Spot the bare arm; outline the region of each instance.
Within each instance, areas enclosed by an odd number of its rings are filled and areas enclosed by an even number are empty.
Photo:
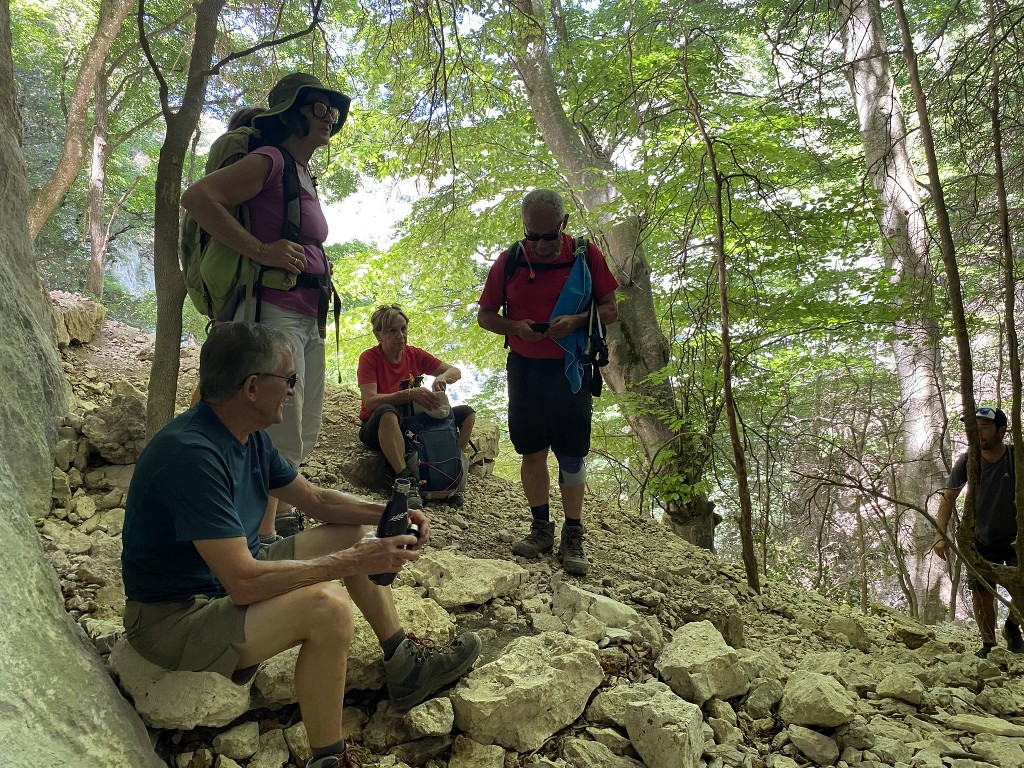
[[[309,560],[292,560],[268,561],[255,559],[249,551],[244,538],[194,540],[196,548],[235,604],[246,605],[266,600],[304,586],[352,576],[397,571],[407,562],[417,560],[420,554],[414,549],[402,549],[417,544],[414,536],[398,536],[388,538],[359,541],[351,548]]]
[[[433,390],[438,391],[443,391],[447,386],[455,383],[461,379],[461,370],[447,363],[442,362],[441,364],[431,375],[435,377],[432,386]]]
[[[386,504],[332,489],[321,488],[311,483],[300,473],[291,483],[272,492],[274,496],[303,510],[322,522],[339,525],[368,526],[377,526]],[[430,532],[430,521],[420,510],[410,510],[410,519],[420,527],[419,542],[412,545],[411,549],[417,549],[428,541]]]
[[[250,154],[233,164],[205,176],[195,182],[182,194],[181,204],[204,230],[229,247],[256,262],[267,266],[283,268],[298,275],[305,267],[305,252],[301,245],[282,239],[266,244],[245,229],[232,213],[232,208],[253,198],[263,189],[272,167],[272,160],[264,154]]]

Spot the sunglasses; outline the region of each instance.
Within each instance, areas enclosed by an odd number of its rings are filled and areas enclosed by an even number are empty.
[[[332,125],[338,122],[340,114],[339,110],[329,105],[319,101],[315,101],[305,104],[310,107],[315,117],[319,119],[325,119],[329,114]]]
[[[564,227],[560,226],[555,232],[544,233],[542,234],[529,232],[524,229],[524,235],[525,239],[531,242],[536,242],[540,240],[553,241],[557,239],[562,233]]]
[[[988,407],[984,407],[977,410],[976,417],[991,419],[995,419],[996,415],[996,410],[992,408]]]
[[[247,380],[252,376],[268,376],[282,379],[286,381],[289,389],[293,389],[296,387],[298,380],[298,373],[293,373],[288,376],[285,376],[273,373],[256,372],[248,375],[242,381],[239,386],[244,385]]]

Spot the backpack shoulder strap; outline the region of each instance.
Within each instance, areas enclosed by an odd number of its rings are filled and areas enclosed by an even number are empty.
[[[508,247],[503,267],[503,284],[502,307],[502,314],[507,316],[508,312],[508,299],[507,288],[516,271],[522,264],[520,256],[523,251],[523,241],[515,241]]]

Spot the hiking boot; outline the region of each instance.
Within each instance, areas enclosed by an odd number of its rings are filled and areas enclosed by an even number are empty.
[[[384,663],[390,700],[393,707],[400,712],[405,712],[434,694],[442,688],[460,678],[471,666],[481,650],[481,640],[475,632],[464,632],[448,645],[440,646],[429,640],[422,640],[408,634],[391,658]]]
[[[979,650],[975,652],[975,656],[983,659],[987,658],[990,653],[994,648],[995,646],[991,644],[985,643]]]
[[[533,519],[530,533],[523,539],[512,544],[512,550],[513,554],[527,558],[536,558],[543,554],[550,554],[553,550],[553,544],[554,522],[542,521]]]
[[[1024,653],[1024,638],[1022,638],[1021,629],[1019,625],[1007,621],[1003,627],[1002,633],[1007,643],[1008,650],[1012,653],[1019,654]]]
[[[294,508],[290,508],[279,512],[275,514],[275,529],[278,535],[285,538],[297,534],[305,529],[304,517],[300,511]]]
[[[409,510],[419,510],[423,509],[423,500],[417,488],[412,487],[407,496],[407,505]]]
[[[316,760],[311,760],[306,763],[306,768],[362,768],[362,761],[358,750],[351,745],[347,745],[345,750],[342,754],[323,757]]]
[[[558,556],[565,571],[571,575],[585,576],[589,570],[590,564],[583,548],[584,526],[571,526],[565,523],[562,528]]]

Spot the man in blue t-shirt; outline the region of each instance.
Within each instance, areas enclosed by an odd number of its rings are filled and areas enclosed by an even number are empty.
[[[1013,450],[1002,442],[1008,425],[1006,414],[999,408],[983,407],[976,412],[980,449],[980,475],[975,503],[975,546],[980,556],[994,563],[1017,566],[1017,559],[1013,544],[1017,534]],[[937,519],[939,530],[932,548],[943,561],[947,558],[948,550],[945,534],[961,490],[967,483],[967,456],[966,452],[954,463],[940,503]],[[984,659],[995,645],[996,601],[994,593],[985,588],[975,575],[968,576],[968,585],[972,593],[974,612],[984,646],[976,654]],[[1003,632],[1010,652],[1024,653],[1024,640],[1019,626],[1010,616],[1004,625]]]
[[[429,521],[420,510],[409,512],[421,535],[364,539],[368,527],[378,522],[384,505],[333,490],[314,487],[282,458],[263,429],[281,421],[284,401],[293,394],[297,379],[287,337],[265,325],[231,322],[217,325],[202,348],[200,360],[200,402],[163,428],[140,455],[129,490],[123,534],[122,571],[127,599],[124,622],[129,643],[144,657],[167,670],[214,671],[237,680],[251,677],[257,664],[290,647],[300,646],[294,677],[295,691],[313,753],[308,767],[334,768],[354,763],[342,737],[342,711],[348,650],[353,637],[352,599],[370,624],[382,646],[389,695],[394,708],[404,712],[458,678],[470,667],[481,649],[478,635],[464,632],[451,645],[427,651],[401,628],[390,589],[372,584],[368,575],[395,572],[416,558],[429,537]],[[272,544],[261,543],[258,530],[270,494],[298,507],[323,523]]]

